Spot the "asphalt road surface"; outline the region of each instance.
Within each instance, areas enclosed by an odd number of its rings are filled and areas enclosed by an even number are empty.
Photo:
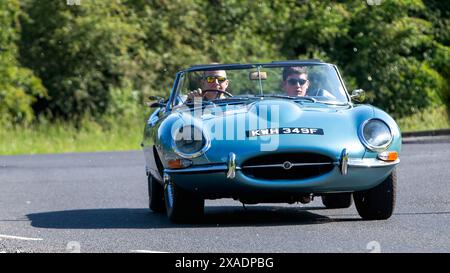
[[[229,199],[207,201],[204,221],[198,224],[173,224],[163,215],[151,213],[147,208],[147,188],[142,151],[124,152],[18,156],[0,156],[0,252],[259,252],[450,252],[450,143],[431,144],[407,144],[403,146],[398,174],[398,194],[397,205],[394,215],[387,221],[362,221],[353,205],[350,209],[325,210],[319,197],[308,205],[266,204],[248,206],[246,211],[240,203]]]

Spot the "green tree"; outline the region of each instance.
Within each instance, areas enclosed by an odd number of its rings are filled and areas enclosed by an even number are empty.
[[[445,84],[443,92],[446,98],[448,106],[450,103],[450,4],[448,1],[430,0],[423,0],[426,7],[424,16],[432,25],[432,33],[434,38],[433,45],[431,52],[426,55],[431,67],[439,72],[439,73],[445,80]]]
[[[23,9],[29,17],[23,19],[23,32],[21,44],[21,50],[22,62],[35,71],[48,89],[50,98],[40,100],[35,108],[39,112],[45,112],[50,116],[77,119],[87,113],[93,116],[100,116],[107,110],[110,100],[110,89],[140,82],[147,77],[148,72],[141,69],[141,62],[145,62],[145,53],[140,42],[141,34],[136,16],[132,12],[119,2],[95,1],[83,1],[81,6],[68,6],[65,1],[44,0],[38,4],[34,1],[24,1]]]
[[[209,62],[207,50],[207,34],[208,30],[205,26],[205,22],[206,18],[200,1],[196,0],[165,0],[135,1],[131,0],[123,3],[131,8],[138,18],[138,24],[141,31],[140,41],[143,46],[142,53],[146,62],[141,64],[141,69],[152,72],[149,78],[145,78],[144,94],[161,95],[167,96],[169,91],[172,86],[175,73],[180,70],[194,64],[205,63]]]
[[[167,95],[172,86],[175,73],[179,70],[195,64],[215,62],[228,63],[317,58],[339,65],[350,89],[360,87],[368,91],[369,101],[397,116],[407,115],[431,105],[440,105],[450,98],[449,84],[448,5],[445,1],[431,0],[386,0],[375,6],[368,5],[366,1],[315,1],[293,0],[280,1],[158,0],[83,1],[81,6],[67,6],[65,0],[46,0],[40,1],[22,0],[20,62],[40,77],[50,96],[45,97],[35,88],[26,89],[28,118],[33,116],[30,105],[39,113],[44,113],[50,117],[77,119],[87,114],[98,117],[105,115],[121,115],[135,101],[141,102],[146,95]],[[17,55],[13,49],[16,42],[9,43],[2,41],[13,55],[2,54],[3,60]],[[3,1],[1,5],[10,5],[20,14],[17,1],[12,5]],[[1,36],[9,35],[2,27]],[[14,29],[15,41],[20,35]],[[11,26],[10,22],[4,21],[5,26]],[[20,76],[21,79],[33,79]]]
[[[211,0],[203,3],[203,9],[205,14],[207,14],[207,43],[207,51],[211,59],[223,63],[232,63],[261,62],[279,59],[282,57],[279,51],[278,32],[281,29],[286,17],[283,14],[287,9],[283,3],[267,1],[241,1],[235,0],[225,1]]]
[[[32,122],[35,116],[32,107],[37,98],[45,98],[46,91],[38,78],[34,75],[32,71],[21,66],[17,60],[18,54],[16,43],[20,36],[20,25],[18,19],[20,15],[20,7],[18,1],[0,1],[0,96],[0,126],[4,128],[19,123],[26,124]]]
[[[297,2],[290,7],[289,20],[293,24],[287,24],[282,46],[283,54],[289,58],[319,58],[338,64],[341,69],[350,89],[358,87],[367,90],[370,102],[388,111],[397,117],[410,114],[418,110],[433,105],[443,104],[445,96],[445,75],[441,74],[437,64],[424,57],[440,54],[442,62],[448,63],[448,55],[438,50],[440,46],[433,38],[433,26],[424,16],[428,8],[419,0],[412,0],[390,1],[386,0],[379,5],[370,6],[364,1],[349,1],[333,2],[325,1]],[[433,60],[439,60],[434,56]]]

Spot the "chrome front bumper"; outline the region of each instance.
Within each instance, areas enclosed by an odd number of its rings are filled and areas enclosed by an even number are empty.
[[[245,168],[266,167],[280,167],[280,170],[288,168],[291,166],[283,166],[286,162],[282,164],[278,164],[251,166],[239,166],[236,161],[236,156],[231,153],[226,162],[212,164],[198,165],[183,169],[164,169],[164,183],[173,179],[181,187],[188,191],[195,192],[207,199],[262,195],[268,196],[277,195],[292,195],[310,193],[318,194],[322,193],[349,192],[364,190],[372,188],[385,179],[399,161],[386,162],[375,158],[362,159],[358,158],[349,158],[344,150],[342,156],[334,162],[312,163],[289,163],[293,165],[297,164],[303,167],[310,165],[325,164],[334,166],[330,171],[321,175],[298,180],[286,179],[273,180],[252,177],[244,174]]]
[[[323,165],[331,164],[339,167],[342,175],[347,175],[348,171],[348,168],[376,168],[392,166],[400,163],[400,158],[394,161],[388,162],[375,158],[359,159],[353,158],[349,158],[345,148],[339,161],[327,163],[292,163],[292,167],[299,166],[311,166],[320,164]],[[236,175],[236,171],[243,169],[236,165],[236,156],[234,153],[230,153],[226,163],[221,163],[195,166],[184,169],[165,169],[164,173],[170,174],[175,173],[179,174],[202,173],[225,172],[228,179],[234,179]],[[284,164],[271,164],[269,165],[258,165],[257,168],[272,167],[277,167],[284,168]],[[253,168],[257,166],[249,166]]]

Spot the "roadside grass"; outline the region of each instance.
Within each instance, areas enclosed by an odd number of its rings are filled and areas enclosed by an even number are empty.
[[[84,118],[78,130],[74,123],[66,122],[62,122],[34,125],[27,127],[17,127],[0,131],[0,155],[36,154],[80,152],[109,151],[136,150],[140,149],[145,121],[138,118],[126,120],[122,119],[112,122],[111,119],[99,122]]]
[[[429,130],[446,129],[450,129],[450,109],[445,106],[438,107],[431,107],[424,110],[416,113],[410,116],[404,117],[396,120],[402,132],[423,131]]]
[[[1,128],[0,133],[0,155],[37,154],[81,152],[138,150],[141,149],[140,144],[142,140],[145,119],[149,115],[147,114],[117,118],[109,117],[99,122],[88,118],[83,119],[78,129],[73,122],[62,122],[50,123],[44,122],[27,127],[16,127],[8,129]],[[402,132],[441,129],[450,128],[450,120],[448,111],[445,106],[434,108],[430,108],[410,116],[402,118],[396,120],[400,127]]]

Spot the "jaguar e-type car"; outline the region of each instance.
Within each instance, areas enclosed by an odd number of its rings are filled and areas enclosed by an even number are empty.
[[[177,73],[170,96],[166,99],[154,97],[151,106],[156,108],[150,116],[146,125],[142,145],[145,155],[150,209],[155,212],[165,212],[172,221],[194,221],[204,214],[204,199],[232,198],[245,204],[268,203],[307,203],[319,196],[326,208],[348,208],[354,202],[359,215],[364,219],[386,219],[391,216],[395,205],[396,172],[401,144],[401,134],[396,122],[385,112],[371,105],[353,103],[364,100],[364,90],[357,89],[349,95],[336,65],[315,60],[246,64],[217,64],[193,66]]]

